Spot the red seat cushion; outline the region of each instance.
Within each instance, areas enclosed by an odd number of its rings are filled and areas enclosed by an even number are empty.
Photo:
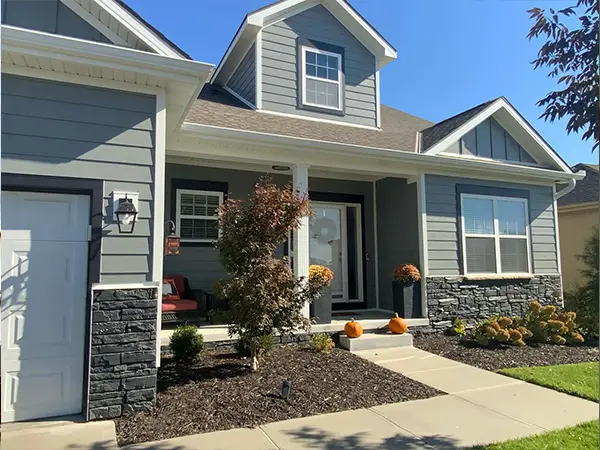
[[[184,294],[185,296],[185,288],[184,277],[181,275],[169,275],[164,277],[166,279],[170,279],[174,281],[179,295],[182,298]]]
[[[162,305],[162,312],[178,311],[182,311],[197,310],[197,302],[193,300],[185,299],[180,299],[178,300],[163,300]]]

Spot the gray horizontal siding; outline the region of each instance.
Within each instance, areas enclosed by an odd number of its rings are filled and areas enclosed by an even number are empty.
[[[323,7],[319,5],[265,28],[262,34],[262,96],[263,108],[279,112],[295,114],[372,126],[376,126],[375,58],[344,26]],[[309,111],[297,108],[298,91],[297,84],[297,44],[295,40],[299,37],[338,46],[344,48],[345,102],[345,116],[338,116],[326,113]]]
[[[166,166],[166,183],[165,222],[169,220],[175,221],[175,216],[172,204],[173,193],[172,188],[172,179],[179,179],[203,181],[224,182],[228,183],[229,197],[235,199],[245,199],[252,191],[262,173],[243,171],[171,164],[169,162]],[[218,254],[212,246],[188,246],[183,242],[179,256],[164,256],[164,274],[180,274],[188,278],[193,289],[212,290],[214,281],[227,276],[219,261]],[[371,182],[336,180],[331,179],[309,178],[309,189],[314,192],[340,193],[362,195],[364,199],[365,230],[364,231],[366,247],[365,252],[372,256],[365,267],[366,276],[367,300],[370,307],[375,307],[376,296],[375,281],[375,248],[373,210],[373,186]],[[283,185],[291,181],[291,176],[276,174],[272,180],[279,185]]]
[[[244,57],[241,62],[228,81],[226,85],[239,95],[251,103],[255,105],[256,87],[255,66],[256,57],[255,59],[256,47],[254,43]]]
[[[2,23],[29,29],[92,41],[107,43],[112,43],[109,39],[84,20],[59,0],[2,0]]]
[[[535,273],[558,273],[558,268],[553,203],[553,195],[552,188],[548,187],[466,179],[433,175],[426,175],[427,240],[428,242],[428,264],[430,276],[443,275],[458,275],[462,273],[459,239],[460,239],[456,189],[456,183],[482,186],[499,187],[525,190],[529,192],[529,208],[533,269]]]
[[[489,158],[507,161],[522,162],[530,164],[537,163],[496,120],[492,116],[484,121],[474,129],[470,131],[444,151],[445,153],[460,154]]]
[[[2,172],[104,180],[104,219],[101,266],[101,282],[151,281],[153,202],[153,178],[155,101],[153,97],[117,91],[18,77],[2,75]],[[112,194],[115,190],[139,193],[139,214],[133,235],[118,234],[118,225],[112,219]]]

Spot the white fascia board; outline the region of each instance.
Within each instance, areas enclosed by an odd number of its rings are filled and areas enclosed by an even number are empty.
[[[559,168],[566,173],[572,173],[571,168],[561,160],[556,153],[541,137],[504,98],[499,98],[470,120],[465,123],[426,151],[423,153],[430,155],[438,155],[463,136],[500,110],[506,111],[510,116],[535,142],[556,165]]]
[[[95,17],[75,0],[59,0],[83,20],[87,22],[91,26],[97,30],[116,45],[118,45],[130,48],[131,46],[124,39]]]
[[[331,142],[265,133],[184,122],[181,128],[180,135],[198,138],[213,138],[221,140],[240,143],[240,156],[247,155],[244,146],[251,142],[261,146],[271,146],[288,149],[293,152],[314,150],[341,155],[355,155],[365,158],[375,159],[380,162],[386,160],[411,164],[428,173],[445,174],[450,173],[455,174],[459,173],[466,178],[472,177],[475,172],[478,178],[482,178],[488,175],[492,177],[502,177],[506,176],[507,180],[516,178],[527,179],[542,183],[565,182],[572,179],[578,180],[584,178],[576,173],[569,173],[547,169],[493,161],[465,160],[424,153],[416,153],[405,151]]]
[[[161,78],[184,82],[190,82],[192,78],[203,84],[211,72],[214,66],[210,64],[185,59],[169,57],[114,45],[94,42],[15,27],[2,24],[2,50],[35,54],[39,52],[39,56],[73,61],[79,63],[83,63],[95,61],[105,66],[127,70],[144,69],[144,72]]]
[[[136,36],[159,54],[163,56],[167,56],[180,59],[186,59],[179,52],[157,35],[143,23],[123,7],[113,0],[90,0],[97,4],[100,8],[105,10],[130,31],[136,35]]]

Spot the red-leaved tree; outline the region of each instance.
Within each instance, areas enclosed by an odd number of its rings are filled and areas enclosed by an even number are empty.
[[[228,273],[228,278],[219,282],[217,286],[217,296],[228,299],[230,325],[228,333],[250,341],[252,371],[258,368],[257,348],[259,337],[275,333],[290,334],[298,328],[308,328],[309,322],[302,314],[303,306],[317,296],[323,287],[319,284],[296,278],[285,260],[276,258],[274,254],[277,247],[284,243],[290,232],[298,228],[302,217],[310,214],[308,199],[299,195],[290,184],[280,189],[267,178],[262,178],[247,200],[229,200],[220,208],[219,219],[221,235],[216,244],[222,265]]]

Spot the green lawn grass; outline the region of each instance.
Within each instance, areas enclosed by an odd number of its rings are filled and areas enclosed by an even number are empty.
[[[559,391],[593,401],[598,402],[599,398],[599,362],[584,363],[572,364],[550,366],[528,367],[504,369],[500,370],[499,373]]]
[[[593,450],[598,449],[599,444],[598,421],[592,421],[581,424],[577,426],[549,432],[526,438],[509,441],[502,443],[483,446],[473,447],[474,450],[581,450],[588,449]]]

